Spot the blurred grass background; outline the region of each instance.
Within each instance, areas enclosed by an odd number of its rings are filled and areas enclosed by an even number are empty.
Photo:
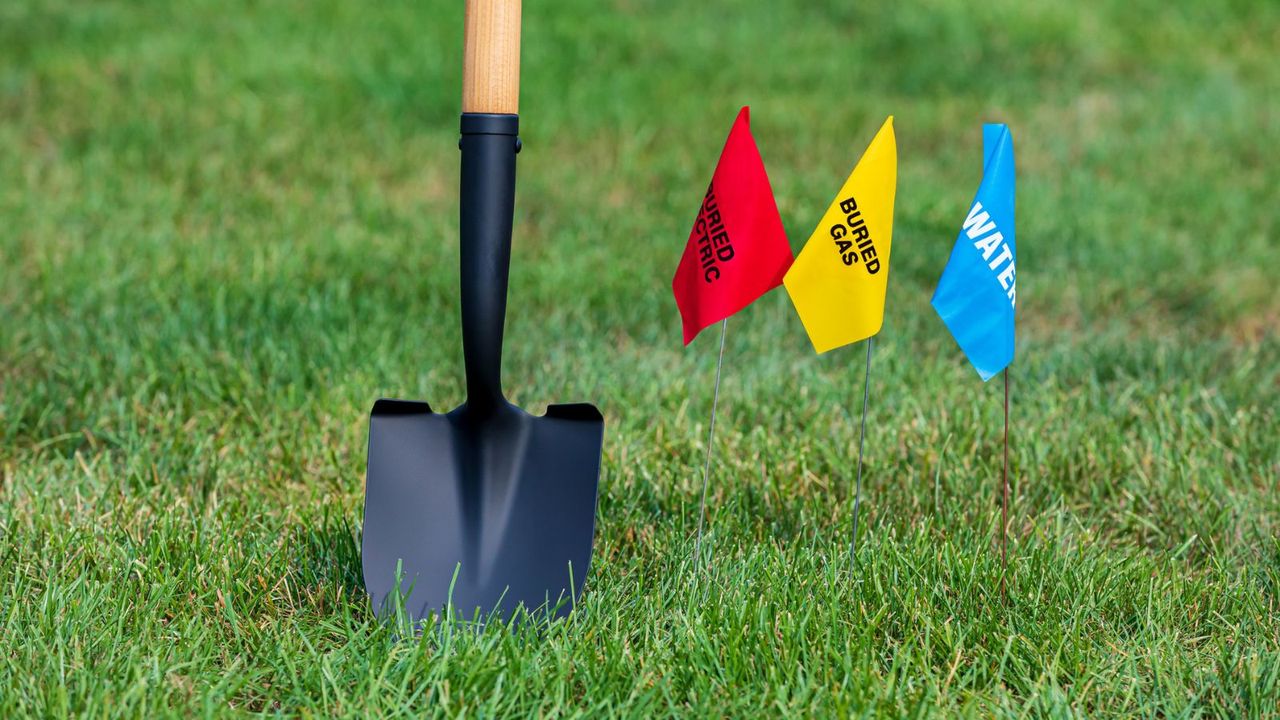
[[[457,299],[457,154],[462,2],[6,0],[0,7],[0,707],[5,716],[375,715],[510,716],[1268,716],[1280,713],[1280,401],[1279,6],[1273,2],[985,2],[528,2],[524,10],[521,158],[505,370],[507,393],[526,408],[589,398],[606,412],[605,461],[589,594],[572,620],[535,632],[434,633],[407,643],[372,618],[360,586],[358,545],[368,408],[379,395],[423,399],[447,409],[463,399]],[[698,582],[690,560],[715,350],[714,331],[683,349],[669,279],[732,117],[745,103],[796,250],[885,116],[895,114],[900,156],[893,267],[885,329],[877,341],[858,572],[845,567],[861,349],[814,356],[781,290],[730,321],[709,519],[713,572]],[[980,177],[982,121],[1011,124],[1019,168],[1019,335],[1013,374],[1013,536],[1007,604],[998,597],[1000,387],[981,384],[927,303]]]

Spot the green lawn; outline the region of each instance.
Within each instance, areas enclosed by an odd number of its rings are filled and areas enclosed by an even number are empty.
[[[358,555],[368,410],[380,395],[423,399],[447,409],[463,399],[455,265],[462,2],[4,0],[0,19],[0,716],[385,715],[600,717],[940,716],[1255,717],[1280,715],[1280,154],[1280,6],[1273,1],[927,2],[572,0],[525,3],[520,172],[505,374],[508,395],[529,409],[584,398],[601,405],[607,420],[594,564],[576,614],[539,631],[433,629],[416,642],[375,621],[363,596]],[[729,124],[745,103],[796,250],[885,116],[894,113],[901,159],[888,313],[875,358],[858,567],[850,574],[846,558],[863,355],[859,346],[816,357],[781,290],[730,320],[708,519],[711,569],[699,579],[691,558],[717,334],[683,348],[669,281]],[[1009,122],[1018,154],[1019,338],[1013,371],[1012,510],[1007,602],[998,595],[1000,385],[980,383],[927,303],[980,177],[982,121]]]

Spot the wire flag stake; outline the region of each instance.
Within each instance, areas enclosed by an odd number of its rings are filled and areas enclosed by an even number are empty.
[[[854,502],[853,509],[853,526],[850,544],[850,562],[852,570],[856,560],[856,546],[861,487],[865,439],[865,431],[869,391],[872,351],[874,336],[867,338],[866,343],[867,347],[866,364],[864,375],[864,387],[863,404],[861,420]]]
[[[1008,446],[1009,424],[1009,371],[1007,365],[1004,371],[1004,422],[1003,445],[1001,527],[1001,596],[1005,598],[1005,576],[1007,572],[1007,539],[1009,490],[1008,477]]]
[[[705,457],[701,499],[698,517],[698,525],[695,546],[695,558],[701,568],[701,544],[703,537],[706,506],[709,482],[709,472],[711,464],[714,434],[724,350],[727,331],[727,317],[722,322],[720,343],[715,375],[713,398]]]

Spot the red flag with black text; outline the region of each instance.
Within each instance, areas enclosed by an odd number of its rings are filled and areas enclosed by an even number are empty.
[[[763,162],[749,128],[749,107],[743,107],[735,120],[700,208],[672,283],[673,292],[682,317],[684,344],[690,343],[701,330],[734,314],[768,291],[780,285],[793,259]]]

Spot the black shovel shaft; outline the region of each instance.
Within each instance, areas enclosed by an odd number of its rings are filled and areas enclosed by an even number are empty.
[[[461,117],[460,272],[462,328],[469,411],[486,414],[505,405],[501,384],[501,362],[509,272],[514,204],[516,157],[519,147],[517,114],[463,113]]]

